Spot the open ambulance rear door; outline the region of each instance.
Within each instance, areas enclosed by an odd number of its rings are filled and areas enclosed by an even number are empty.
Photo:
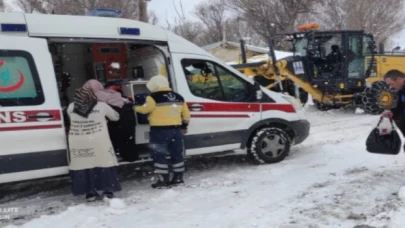
[[[11,182],[67,174],[67,145],[55,75],[46,39],[31,38],[19,34],[26,32],[26,24],[1,24],[0,45],[0,183]]]

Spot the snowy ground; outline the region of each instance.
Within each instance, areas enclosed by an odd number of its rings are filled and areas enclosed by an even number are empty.
[[[187,227],[234,228],[261,227],[282,228],[375,227],[400,228],[405,226],[405,205],[401,200],[405,195],[405,190],[400,191],[401,186],[405,185],[405,158],[403,152],[396,156],[386,156],[371,154],[365,151],[365,139],[379,117],[362,114],[354,114],[354,110],[336,110],[321,112],[315,110],[310,105],[307,115],[312,125],[310,137],[302,144],[293,148],[290,157],[278,164],[256,166],[245,162],[239,157],[235,157],[194,161],[186,175],[187,186],[164,190],[153,190],[149,187],[151,182],[149,177],[131,176],[123,180],[123,191],[116,195],[121,199],[109,202],[84,203],[82,197],[74,197],[70,195],[68,183],[55,184],[54,190],[26,196],[0,204],[0,208],[18,208],[18,213],[9,213],[12,220],[3,220],[0,224],[9,228],[34,228],[51,227],[55,228],[86,227],[139,227],[143,228],[162,227]]]

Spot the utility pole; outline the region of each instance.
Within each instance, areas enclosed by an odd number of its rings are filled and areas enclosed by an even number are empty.
[[[148,22],[147,7],[147,2],[152,0],[138,0],[139,14],[139,20],[144,22]]]

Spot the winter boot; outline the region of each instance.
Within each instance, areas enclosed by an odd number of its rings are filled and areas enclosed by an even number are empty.
[[[174,173],[173,177],[170,183],[171,185],[175,185],[184,184],[183,175],[183,173]]]
[[[103,194],[104,197],[110,199],[114,198],[114,196],[113,192],[108,191],[104,191]]]
[[[97,199],[99,196],[100,195],[96,192],[92,192],[94,193],[87,193],[85,197],[87,201],[88,202],[92,202],[96,200],[97,200]]]
[[[158,175],[158,179],[159,178],[157,182],[151,185],[152,188],[158,188],[158,189],[162,188],[166,188],[170,186],[169,177],[169,175],[168,174],[164,174],[162,175]]]

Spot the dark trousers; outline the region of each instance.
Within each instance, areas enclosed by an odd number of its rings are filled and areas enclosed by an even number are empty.
[[[112,144],[116,153],[119,153],[120,157],[125,161],[132,162],[138,159],[138,154],[136,150],[135,142],[134,137],[135,139],[135,127],[136,123],[132,107],[132,104],[126,104],[121,108],[110,106],[121,115],[119,121],[108,121],[108,129]]]
[[[167,182],[169,178],[169,164],[167,156],[170,156],[171,163],[174,175],[174,178],[182,178],[183,174],[185,170],[184,157],[183,134],[180,128],[168,128],[151,127],[150,134],[150,147],[152,151],[152,156],[154,163],[155,173],[161,177]]]
[[[402,117],[397,119],[396,118],[395,122],[398,128],[405,137],[405,117]]]

